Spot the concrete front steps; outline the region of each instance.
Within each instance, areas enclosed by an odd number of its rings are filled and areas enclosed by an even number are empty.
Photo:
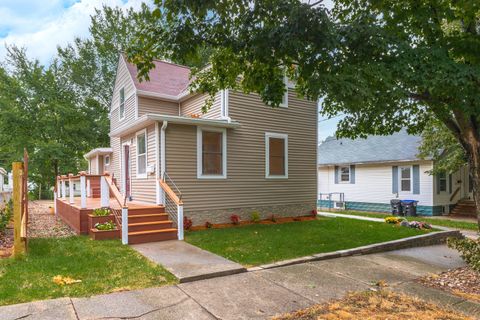
[[[165,211],[165,206],[136,206],[134,207],[129,207],[128,232],[128,240],[129,244],[136,244],[177,239],[177,229],[173,227],[173,221],[169,220],[168,214]]]
[[[465,199],[464,200],[460,200],[455,206],[451,212],[450,214],[452,215],[463,216],[467,216],[476,217],[476,208],[475,203],[473,200]]]

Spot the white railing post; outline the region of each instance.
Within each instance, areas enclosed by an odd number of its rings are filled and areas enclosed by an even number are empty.
[[[110,198],[109,193],[109,188],[108,183],[105,176],[101,176],[101,181],[100,185],[101,189],[101,207],[105,207],[103,208],[109,207],[110,203],[109,198]]]
[[[62,178],[61,183],[61,189],[62,197],[65,201],[66,199],[66,183],[65,178]]]
[[[128,244],[128,209],[127,207],[123,207],[122,210],[122,224],[121,228],[122,236],[121,234],[122,240],[122,244]]]
[[[74,186],[72,176],[74,175],[70,174],[69,175],[69,200],[70,204],[74,204]]]
[[[91,178],[87,178],[86,181],[87,197],[89,197],[90,199],[91,195],[90,179]]]
[[[87,199],[86,182],[86,178],[84,173],[81,173],[80,176],[80,182],[81,200],[81,208],[84,209],[87,207]]]
[[[177,204],[177,220],[178,218],[177,224],[178,240],[184,240],[184,236],[183,213],[183,205],[179,204],[178,206]]]

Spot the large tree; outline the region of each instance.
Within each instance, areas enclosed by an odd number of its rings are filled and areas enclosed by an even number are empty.
[[[213,1],[175,0],[156,1],[153,15],[157,21],[143,25],[143,31],[129,51],[129,57],[142,71],[140,75],[145,76],[152,66],[151,61],[156,56],[167,56],[176,60],[185,55],[192,55],[200,47],[208,46],[211,50],[210,68],[196,70],[193,89],[210,92],[225,88],[231,88],[258,93],[265,102],[275,107],[279,104],[284,91],[283,80],[284,73],[294,80],[299,94],[311,99],[324,98],[322,112],[325,116],[346,115],[339,123],[337,134],[344,137],[363,137],[369,134],[392,134],[405,126],[410,133],[419,133],[433,121],[437,121],[447,128],[465,153],[474,183],[474,197],[479,209],[480,201],[480,2],[473,0],[454,1],[450,0],[336,0],[334,10],[327,10],[320,1],[302,2],[295,0],[217,0]]]

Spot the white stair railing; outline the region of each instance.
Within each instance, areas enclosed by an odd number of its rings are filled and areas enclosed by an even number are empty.
[[[157,181],[159,185],[163,191],[163,196],[165,208],[166,212],[177,227],[177,234],[178,240],[184,240],[183,210],[183,206],[182,195],[180,191],[173,181],[166,172],[163,171],[162,178]],[[176,192],[170,187],[170,183],[176,191]]]

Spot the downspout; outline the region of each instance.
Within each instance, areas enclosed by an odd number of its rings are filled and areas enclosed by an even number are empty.
[[[161,188],[159,184],[160,174],[160,147],[159,134],[160,136],[159,127],[159,123],[155,122],[155,163],[156,191],[156,204],[158,205],[162,204],[161,192]]]
[[[163,121],[163,122],[160,133],[160,179],[163,180],[164,178],[164,174],[166,170],[166,137],[165,132],[168,125],[168,121]],[[164,192],[162,188],[160,188],[159,193],[160,197],[159,201],[165,205],[165,196]]]

